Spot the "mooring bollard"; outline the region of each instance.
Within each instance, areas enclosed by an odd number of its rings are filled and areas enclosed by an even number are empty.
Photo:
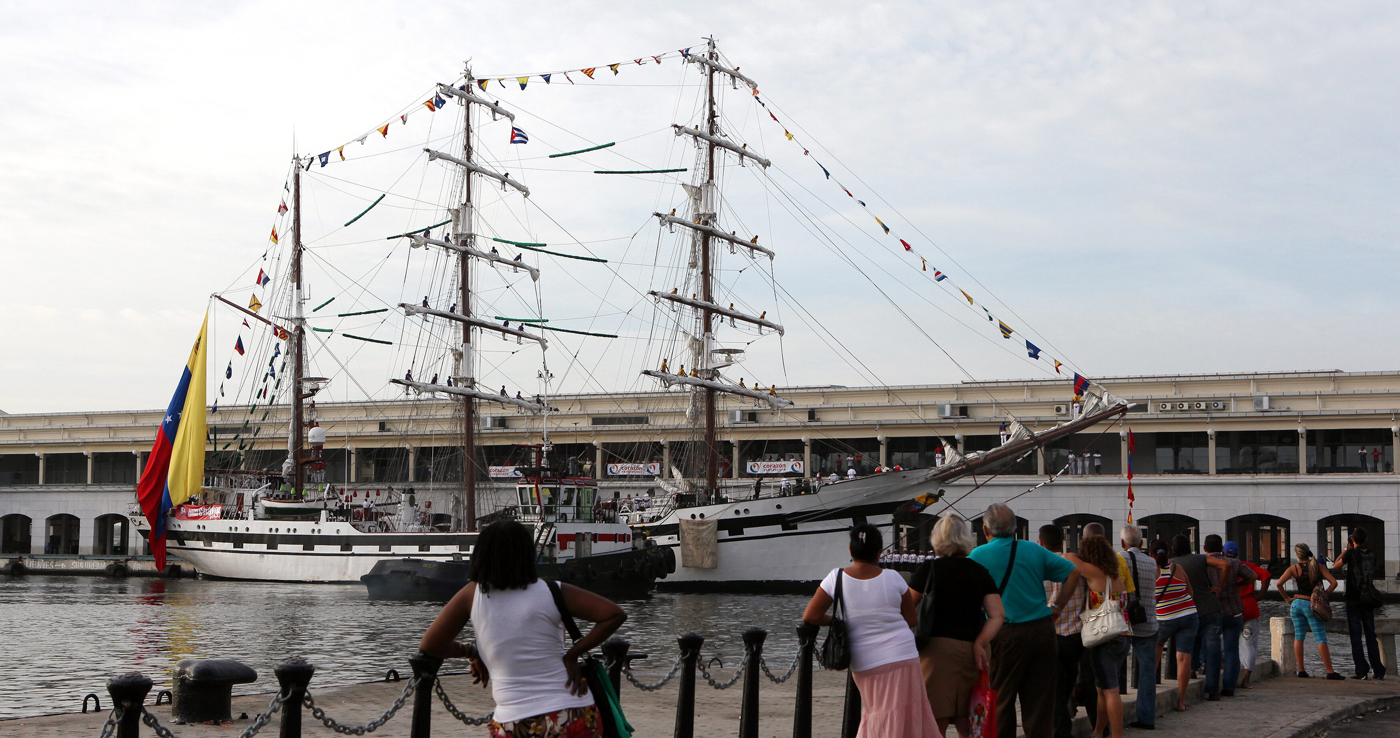
[[[745,672],[741,705],[739,738],[757,738],[759,727],[759,691],[761,674],[761,663],[763,646],[767,633],[763,628],[750,628],[745,631],[742,636],[746,652]]]
[[[1178,678],[1175,641],[1174,638],[1166,642],[1166,648],[1163,655],[1162,664],[1165,670],[1165,679],[1174,681]]]
[[[141,673],[132,672],[108,679],[107,688],[113,704],[113,709],[122,709],[122,716],[118,725],[117,738],[138,738],[143,710],[144,701],[152,686],[152,680]]]
[[[301,728],[302,708],[309,683],[315,671],[315,666],[299,658],[294,658],[280,664],[274,668],[274,673],[278,680],[284,702],[281,708],[280,738],[301,738]]]
[[[622,672],[627,660],[627,654],[630,648],[629,642],[621,638],[613,637],[603,643],[601,649],[614,690],[621,697],[621,686]]]
[[[848,670],[848,678],[846,686],[845,702],[841,733],[841,738],[856,738],[861,720],[862,707],[860,694],[853,678],[852,672]]]
[[[704,638],[700,634],[690,633],[679,637],[678,641],[683,661],[683,665],[680,675],[679,693],[674,734],[674,738],[693,738],[694,732],[696,676],[697,663]]]
[[[813,658],[819,626],[802,622],[796,629],[799,640],[799,654],[793,728],[793,738],[812,738],[812,692]]]
[[[434,687],[438,672],[442,664],[442,659],[420,652],[409,659],[415,677],[419,680],[414,693],[414,708],[411,721],[411,738],[429,738],[431,733],[431,715]]]

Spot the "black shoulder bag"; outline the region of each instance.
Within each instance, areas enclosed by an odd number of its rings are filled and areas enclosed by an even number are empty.
[[[1011,543],[1011,550],[1006,571],[998,588],[998,595],[1002,596],[1014,569],[1014,563],[1018,546],[1018,541],[1013,537]]]
[[[842,587],[842,571],[838,568],[836,572],[836,581],[833,602],[833,612],[827,636],[821,648],[818,661],[826,670],[844,670],[850,667],[850,649],[846,625],[842,616],[843,610]]]
[[[619,698],[603,664],[591,655],[586,655],[580,663],[580,677],[585,680],[602,720],[604,738],[629,738],[636,731],[627,721],[622,711]],[[567,631],[575,643],[583,637],[563,598],[559,585],[551,580],[544,580],[548,587]]]
[[[1137,625],[1145,623],[1148,618],[1148,614],[1141,602],[1142,583],[1138,578],[1135,557],[1135,551],[1129,550],[1131,572],[1135,585],[1135,589],[1126,609],[1125,614],[1130,625]]]
[[[917,613],[917,624],[914,631],[917,650],[921,653],[931,639],[935,623],[934,601],[936,560],[928,561],[929,571],[922,590],[922,597],[918,604]]]

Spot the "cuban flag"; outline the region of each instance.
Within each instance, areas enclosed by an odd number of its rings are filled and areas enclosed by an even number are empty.
[[[512,144],[528,144],[528,136],[523,130],[517,127],[512,127],[510,142]]]
[[[206,404],[206,355],[207,315],[156,436],[137,488],[138,501],[150,525],[149,542],[158,570],[164,570],[166,555],[166,519],[171,509],[185,502],[200,491],[203,478],[207,427]]]

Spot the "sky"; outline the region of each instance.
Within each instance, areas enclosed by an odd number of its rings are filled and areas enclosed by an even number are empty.
[[[725,164],[726,222],[774,247],[772,273],[789,297],[732,258],[721,280],[745,309],[783,318],[787,333],[755,341],[737,374],[768,385],[901,384],[1054,376],[1047,362],[1026,359],[1025,338],[1088,376],[1305,370],[1394,370],[1400,350],[1395,334],[1398,217],[1400,8],[1390,3],[713,2],[688,6],[647,3],[90,3],[0,4],[0,410],[13,413],[157,408],[167,404],[206,308],[211,309],[211,383],[218,381],[236,335],[256,341],[230,309],[209,306],[215,291],[245,304],[263,261],[292,155],[329,151],[411,108],[410,123],[345,150],[352,159],[306,172],[310,306],[334,295],[339,311],[419,301],[442,264],[382,237],[435,222],[451,191],[443,167],[421,159],[424,144],[451,146],[456,107],[433,114],[415,107],[437,81],[452,82],[468,58],[478,74],[581,69],[697,46],[711,33],[802,142],[901,236],[1019,332],[1006,342],[944,283],[935,286],[747,97],[725,86],[726,133],[774,160],[770,171]],[[508,146],[504,121],[483,128],[485,154],[532,186],[530,202],[493,192],[482,214],[494,234],[609,258],[607,266],[530,255],[544,273],[539,290],[518,276],[481,275],[482,309],[542,311],[558,325],[619,334],[617,341],[558,340],[546,354],[559,391],[653,389],[637,372],[677,353],[659,334],[665,318],[644,292],[671,287],[678,241],[647,216],[678,204],[678,178],[598,177],[591,168],[687,166],[693,158],[667,127],[694,121],[698,77],[673,58],[601,74],[597,83],[489,89],[531,135],[530,145]],[[413,367],[420,378],[443,365],[411,320],[396,316],[337,322],[312,363],[333,379],[330,399],[394,396],[384,380]],[[483,341],[483,382],[532,393],[540,354]],[[546,154],[609,140],[619,145],[589,158],[546,160]],[[354,227],[341,226],[379,192],[390,196]],[[340,340],[348,329],[392,340],[390,347]],[[244,394],[256,390],[257,365],[237,366]],[[784,210],[810,208],[807,225]],[[727,346],[754,338],[736,331]]]

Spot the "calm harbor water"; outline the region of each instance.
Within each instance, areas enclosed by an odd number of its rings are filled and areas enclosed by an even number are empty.
[[[107,707],[105,680],[132,669],[147,674],[162,688],[168,688],[175,663],[185,657],[225,657],[243,661],[259,671],[259,681],[239,688],[238,693],[275,691],[274,665],[287,658],[299,655],[319,667],[311,685],[339,685],[381,679],[390,667],[408,674],[407,659],[441,606],[433,603],[371,602],[362,586],[238,582],[30,576],[0,579],[0,644],[4,644],[7,678],[0,681],[0,718],[77,711],[85,694],[96,691]],[[789,595],[657,595],[649,599],[621,603],[630,618],[618,634],[632,642],[632,652],[654,654],[637,667],[669,665],[678,652],[676,636],[691,631],[705,636],[704,657],[720,656],[727,668],[737,664],[743,653],[741,633],[750,626],[769,630],[765,650],[774,669],[787,665],[796,652],[795,628],[808,597]]]
[[[259,682],[238,688],[239,693],[274,691],[273,665],[298,655],[319,667],[312,687],[380,680],[391,667],[407,674],[407,659],[438,610],[436,603],[369,602],[362,586],[238,582],[30,576],[0,579],[0,644],[4,644],[8,678],[0,681],[0,718],[76,711],[87,692],[100,693],[106,706],[105,680],[131,669],[148,674],[160,688],[168,688],[175,663],[185,657],[223,657],[241,660],[259,670]],[[639,667],[667,667],[677,654],[676,635],[693,631],[705,636],[704,657],[720,656],[727,668],[736,665],[743,654],[742,630],[756,626],[770,631],[765,650],[774,669],[787,666],[797,649],[794,630],[808,597],[800,595],[657,595],[649,599],[621,603],[630,618],[619,634],[631,641],[633,652],[654,655]],[[1343,674],[1353,673],[1349,645],[1344,637],[1332,636],[1334,667]],[[1311,637],[1306,648],[1307,669],[1315,676],[1323,675]],[[1285,613],[1281,602],[1263,602],[1264,618]],[[1270,654],[1267,632],[1261,637],[1260,654]]]

